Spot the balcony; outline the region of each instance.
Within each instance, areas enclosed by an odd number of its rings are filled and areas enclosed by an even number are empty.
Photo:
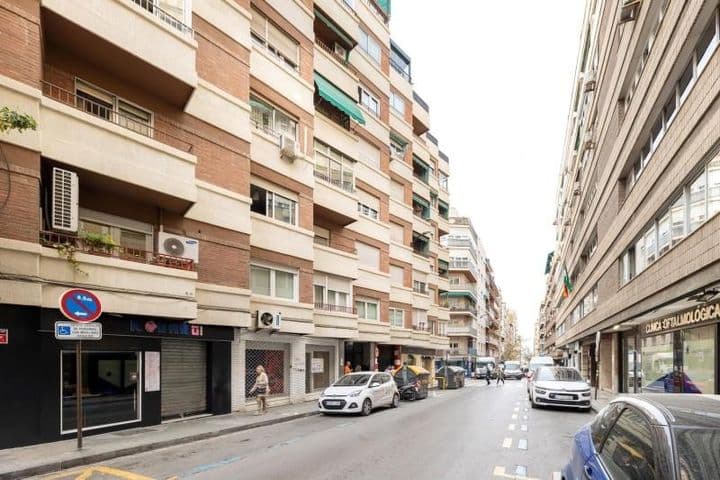
[[[116,258],[124,260],[190,271],[196,271],[196,265],[192,259],[179,257],[125,247],[119,245],[99,244],[85,237],[47,231],[40,231],[40,242],[43,246],[60,250],[62,255],[70,257],[75,251],[91,255]]]
[[[479,280],[479,273],[476,266],[472,262],[465,260],[453,260],[451,259],[449,263],[449,269],[452,271],[459,271],[463,273],[471,280]]]
[[[347,94],[357,92],[358,80],[356,76],[350,72],[348,67],[349,63],[347,59],[334,51],[334,49],[316,37],[315,42],[314,69]]]
[[[477,337],[478,332],[476,327],[469,325],[448,325],[446,331],[448,336],[462,336]]]
[[[467,298],[471,298],[475,302],[477,302],[477,298],[476,294],[477,290],[477,284],[473,283],[462,283],[460,284],[449,284],[449,291],[448,296],[456,297],[463,296]]]
[[[429,107],[427,104],[417,93],[413,92],[413,130],[416,135],[420,136],[430,130],[429,113]]]
[[[314,172],[315,178],[319,180],[315,182],[315,187],[313,193],[314,209],[318,210],[317,215],[327,219],[336,224],[342,226],[346,226],[358,220],[358,205],[357,198],[354,193],[354,188],[347,183],[329,177],[327,174],[316,169]]]
[[[470,314],[477,317],[477,308],[470,305],[458,304],[450,304],[449,307],[451,314]]]
[[[113,0],[101,1],[61,0],[42,0],[43,34],[46,45],[62,45],[64,49],[92,63],[103,66],[113,77],[126,78],[131,75],[134,80],[143,83],[144,88],[176,105],[184,106],[197,86],[196,55],[198,45],[194,38],[194,30],[174,16],[160,8],[152,0]]]
[[[42,154],[48,158],[152,192],[153,202],[163,207],[182,212],[186,211],[197,199],[195,176],[196,157],[192,154],[193,144],[179,137],[179,133],[172,123],[155,114],[150,123],[143,122],[102,105],[81,97],[48,82],[43,82],[43,97],[41,105],[42,131]]]

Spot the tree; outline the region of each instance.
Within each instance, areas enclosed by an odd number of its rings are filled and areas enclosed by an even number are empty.
[[[522,344],[520,335],[516,335],[513,339],[509,335],[505,339],[503,347],[503,360],[515,360],[520,359]]]
[[[36,120],[31,116],[27,114],[22,114],[5,106],[0,109],[0,132],[5,132],[9,130],[15,130],[22,132],[27,129],[36,130],[37,126]]]

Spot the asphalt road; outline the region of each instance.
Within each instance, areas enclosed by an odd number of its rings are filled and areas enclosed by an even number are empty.
[[[486,386],[484,382],[471,384],[460,390],[433,393],[429,399],[413,402],[403,402],[398,409],[378,410],[368,417],[316,416],[203,441],[113,460],[101,465],[126,472],[128,476],[104,474],[100,471],[83,477],[81,472],[51,477],[64,479],[137,478],[137,474],[156,479],[352,479],[407,478],[415,480],[432,479],[559,478],[559,471],[568,458],[573,433],[594,416],[590,413],[551,409],[531,409],[527,401],[524,381],[509,381],[503,386]]]

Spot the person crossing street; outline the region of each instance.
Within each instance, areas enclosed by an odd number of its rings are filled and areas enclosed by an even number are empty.
[[[500,384],[501,380],[504,386],[505,383],[504,376],[504,372],[503,368],[499,365],[498,365],[495,370],[496,376],[497,377],[496,386]]]

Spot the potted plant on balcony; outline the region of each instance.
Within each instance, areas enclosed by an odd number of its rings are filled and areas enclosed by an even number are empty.
[[[81,232],[80,236],[83,244],[87,248],[90,253],[108,255],[112,253],[112,250],[116,245],[109,234],[96,233],[90,232]]]

